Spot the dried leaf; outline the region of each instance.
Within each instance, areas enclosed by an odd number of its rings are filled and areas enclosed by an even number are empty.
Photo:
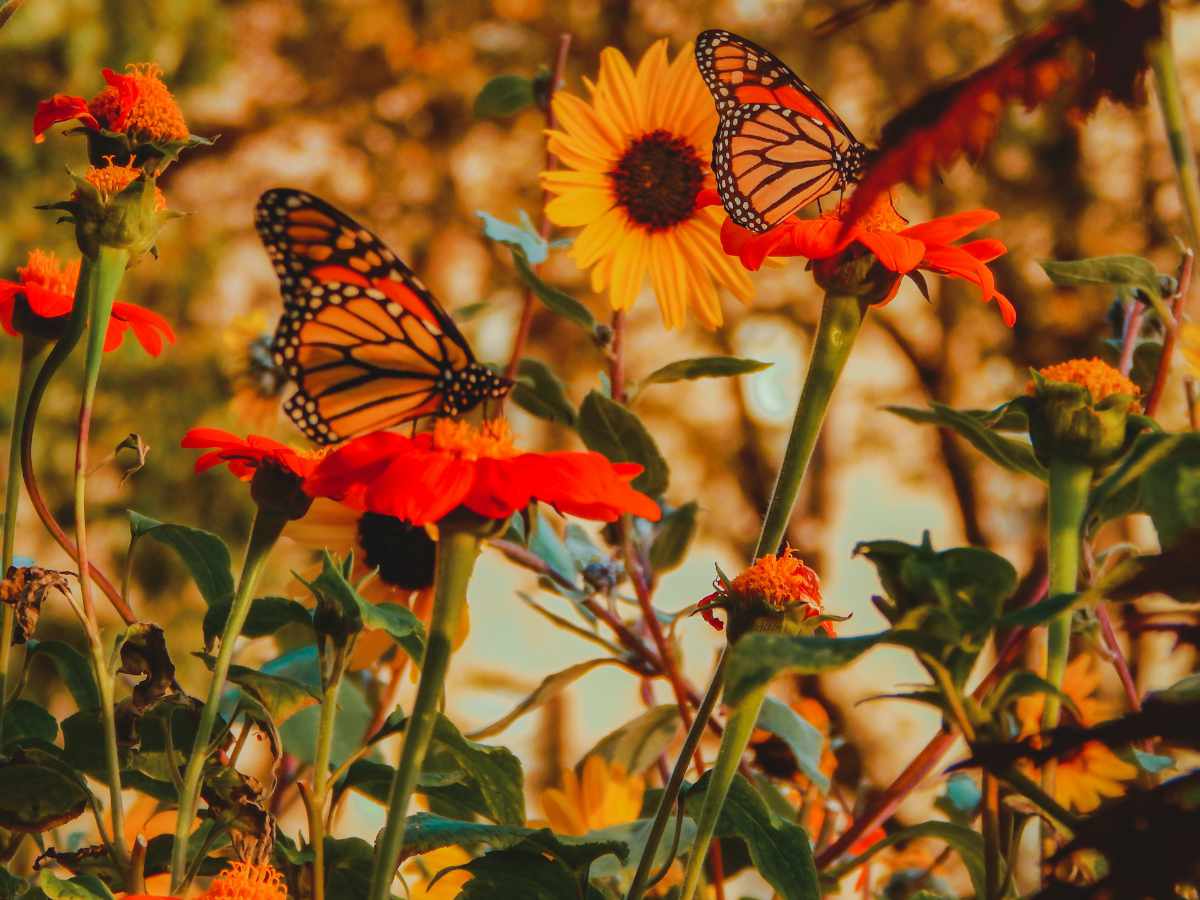
[[[21,567],[11,566],[0,584],[0,601],[15,606],[15,621],[12,641],[14,645],[24,644],[34,633],[39,619],[41,606],[49,590],[57,590],[69,598],[70,594],[67,579],[68,573],[34,567]]]

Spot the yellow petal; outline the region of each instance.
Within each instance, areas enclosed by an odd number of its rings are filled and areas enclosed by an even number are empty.
[[[612,46],[602,50],[600,72],[594,100],[597,115],[614,123],[619,133],[629,137],[635,137],[643,131],[642,112],[639,100],[635,75],[624,55]]]
[[[331,552],[343,554],[356,547],[358,522],[362,514],[340,503],[324,498],[317,498],[312,504],[308,512],[303,518],[289,522],[282,534],[303,546],[314,549],[328,548]]]
[[[555,119],[559,127],[574,139],[584,145],[589,154],[602,158],[619,154],[623,145],[618,132],[616,135],[611,129],[601,122],[592,106],[574,95],[560,91],[555,93],[552,105]]]
[[[648,236],[639,228],[627,229],[623,238],[618,245],[612,261],[612,278],[610,286],[610,301],[614,310],[626,310],[632,307],[640,291],[647,274],[647,268],[649,243]]]
[[[605,760],[600,755],[592,755],[586,759],[583,768],[581,783],[581,806],[590,831],[613,823],[605,821],[606,801],[610,786],[609,771]]]
[[[667,329],[674,329],[683,326],[686,317],[687,301],[687,280],[683,259],[674,234],[668,231],[652,236],[650,266],[651,282],[660,308],[664,324]]]
[[[615,247],[614,252],[599,258],[591,271],[591,287],[594,292],[601,293],[606,290],[610,282],[615,252]]]
[[[550,221],[556,225],[566,227],[572,227],[588,225],[599,219],[612,208],[613,202],[610,192],[606,189],[574,189],[551,200],[546,207],[546,214]]]
[[[663,101],[670,86],[667,80],[667,39],[660,39],[652,44],[643,55],[638,65],[636,73],[636,86],[642,104],[643,116],[643,127],[647,130],[664,127],[664,123],[672,113]]]
[[[571,250],[571,257],[580,269],[587,269],[601,259],[610,256],[615,250],[626,224],[626,218],[624,212],[618,208],[610,208],[607,212],[590,223],[576,238]]]
[[[551,788],[542,792],[541,801],[544,813],[552,829],[558,833],[572,835],[581,835],[586,833],[588,829],[584,820],[576,806],[571,802],[567,794],[560,790]]]
[[[723,214],[714,210],[707,210],[702,212],[687,224],[689,230],[696,238],[696,244],[702,252],[707,267],[723,285],[727,288],[743,303],[749,303],[753,297],[753,285],[747,272],[736,258],[725,253],[720,243],[720,225],[713,219],[723,219]]]

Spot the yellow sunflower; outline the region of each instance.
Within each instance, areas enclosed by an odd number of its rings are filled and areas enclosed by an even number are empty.
[[[1107,746],[1092,740],[1073,753],[1058,760],[1054,782],[1054,799],[1063,806],[1086,814],[1095,810],[1105,798],[1119,797],[1125,793],[1124,783],[1138,776],[1137,768],[1119,757]],[[1079,713],[1079,724],[1086,727],[1112,717],[1116,712],[1111,705],[1094,696],[1100,682],[1095,656],[1085,653],[1075,658],[1068,666],[1064,675],[1062,690],[1074,703]],[[1024,696],[1018,700],[1016,710],[1021,729],[1020,738],[1026,738],[1040,731],[1044,695]],[[1026,766],[1026,772],[1037,778],[1034,767]]]
[[[399,603],[410,608],[428,628],[432,612],[432,591],[436,546],[424,529],[390,516],[358,511],[331,500],[317,498],[303,518],[288,523],[283,534],[302,546],[315,550],[327,549],[339,557],[353,551],[355,562],[351,578],[357,581],[375,569],[379,572],[363,587],[362,596],[373,603]],[[383,630],[367,630],[358,636],[349,663],[351,670],[366,668],[381,660],[395,645]],[[455,649],[462,645],[469,631],[469,619],[464,608],[461,626],[455,638]],[[397,668],[403,667],[405,656],[396,656]]]
[[[457,897],[466,883],[472,877],[470,873],[462,870],[447,873],[431,887],[429,883],[444,869],[469,863],[473,857],[460,847],[452,845],[436,849],[415,857],[403,865],[402,874],[408,885],[408,900],[452,900]]]
[[[584,228],[575,240],[570,255],[582,269],[591,269],[592,288],[607,293],[614,310],[629,310],[649,277],[668,329],[682,326],[689,304],[703,325],[712,329],[724,321],[716,284],[726,286],[741,302],[750,302],[753,288],[744,269],[721,249],[719,233],[725,214],[719,205],[698,208],[699,193],[716,185],[710,167],[712,141],[717,123],[715,107],[692,60],[691,44],[669,62],[665,39],[650,46],[634,71],[625,57],[613,47],[603,50],[598,81],[584,80],[591,96],[590,102],[559,90],[551,103],[558,130],[549,131],[549,148],[563,168],[542,173],[542,186],[553,195],[545,214],[556,226]]]

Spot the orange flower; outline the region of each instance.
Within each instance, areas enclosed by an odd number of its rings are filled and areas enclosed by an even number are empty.
[[[235,861],[215,877],[207,889],[199,896],[199,900],[287,900],[287,892],[285,880],[281,873],[268,864],[258,865]]]
[[[60,335],[74,304],[74,294],[80,268],[79,260],[62,265],[55,254],[36,249],[29,252],[27,266],[18,267],[18,281],[0,281],[0,325],[12,336],[24,330],[47,339],[53,339]],[[176,337],[169,323],[161,315],[134,304],[118,301],[114,305],[105,340],[104,351],[111,351],[120,347],[128,330],[132,330],[136,339],[151,357],[160,355],[166,343],[175,344]],[[33,321],[23,318],[27,313],[32,313]]]
[[[611,522],[625,512],[657,521],[661,514],[655,502],[629,485],[643,468],[633,463],[613,463],[595,452],[528,453],[516,450],[508,424],[502,420],[485,423],[477,429],[465,422],[438,419],[433,430],[410,437],[390,432],[375,432],[349,441],[327,456],[307,480],[306,488],[311,494],[334,497],[351,506],[394,517],[418,525],[433,524],[460,506],[488,519],[502,519],[538,500],[551,504],[562,513]]]
[[[106,158],[108,164],[103,167],[90,166],[84,176],[85,180],[97,188],[101,195],[102,202],[106,204],[144,173],[141,169],[130,164],[122,165],[115,163],[112,156]],[[162,212],[166,210],[167,204],[165,196],[159,188],[155,185],[155,212]]]
[[[1075,359],[1048,366],[1039,370],[1039,374],[1048,381],[1066,382],[1080,385],[1088,389],[1093,404],[1099,403],[1106,398],[1115,394],[1127,394],[1136,398],[1141,392],[1140,388],[1127,377],[1103,360],[1097,357],[1087,359]],[[1027,393],[1034,394],[1034,386],[1031,381],[1027,387]],[[1141,407],[1135,404],[1136,410]]]
[[[811,219],[792,218],[759,235],[728,220],[722,225],[722,243],[726,253],[739,257],[746,269],[758,270],[767,257],[804,257],[816,261],[830,260],[848,253],[872,253],[881,265],[897,275],[889,294],[876,305],[883,306],[895,296],[901,277],[922,269],[977,284],[984,302],[995,300],[1007,325],[1012,327],[1017,315],[1011,302],[995,288],[994,276],[985,264],[1007,252],[1004,244],[995,239],[979,239],[960,244],[954,242],[999,217],[994,211],[981,209],[964,212],[911,226],[896,211],[889,194],[884,194],[856,222],[848,219],[849,201],[845,201],[834,210]],[[704,202],[720,202],[714,191]]]
[[[243,481],[250,481],[261,468],[272,467],[294,476],[299,484],[312,473],[319,460],[315,453],[298,450],[264,436],[250,435],[243,439],[221,429],[209,428],[193,428],[182,438],[181,447],[193,449],[214,448],[197,459],[194,470],[198,474],[224,463],[234,475]]]
[[[175,99],[161,79],[161,70],[156,65],[146,63],[127,65],[128,74],[119,74],[107,68],[101,72],[108,86],[88,102],[81,97],[59,94],[38,104],[33,123],[34,140],[41,143],[47,130],[58,122],[76,120],[90,130],[127,134],[135,140],[159,143],[185,141],[189,139],[189,131]]]
[[[722,630],[725,626],[713,613],[713,609],[722,607],[780,614],[794,610],[803,612],[803,620],[823,615],[823,603],[818,574],[803,563],[789,546],[779,556],[767,554],[761,557],[726,585],[720,579],[716,583],[717,590],[703,599],[698,609],[705,620],[717,630]],[[820,629],[830,637],[836,636],[832,621],[822,621]]]

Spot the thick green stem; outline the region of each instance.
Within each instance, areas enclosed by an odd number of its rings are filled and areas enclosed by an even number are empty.
[[[345,645],[336,647],[329,673],[325,676],[320,719],[314,755],[311,802],[307,803],[309,823],[309,838],[314,853],[312,893],[313,900],[324,900],[325,892],[324,842],[325,832],[325,817],[328,806],[329,778],[330,763],[339,693],[346,667],[347,654]]]
[[[466,600],[466,591],[479,549],[480,539],[475,530],[442,520],[438,542],[434,606],[415,701],[407,724],[399,763],[390,790],[387,819],[383,833],[377,844],[369,900],[388,900],[403,846],[408,806],[436,724],[443,686],[453,648],[453,637],[457,632]]]
[[[1163,38],[1150,49],[1150,60],[1155,76],[1156,92],[1176,171],[1179,188],[1187,220],[1190,246],[1194,249],[1200,249],[1200,180],[1198,176],[1195,153],[1192,143],[1182,88],[1170,40],[1168,18]]]
[[[112,830],[112,848],[118,866],[125,870],[128,866],[130,857],[124,834],[124,818],[119,751],[115,720],[115,675],[105,654],[103,644],[97,631],[96,639],[89,638],[90,658],[100,697],[105,750],[106,776],[110,791],[110,810]]]
[[[646,890],[658,847],[676,802],[681,786],[692,756],[707,726],[710,717],[723,687],[728,654],[727,648],[722,653],[709,685],[693,720],[662,795],[630,889],[626,900],[640,900]]]
[[[709,775],[709,780],[689,859],[680,900],[692,900],[700,883],[708,848],[714,833],[727,793],[740,764],[741,758],[753,732],[766,696],[768,685],[764,684],[747,695],[739,704],[728,721],[717,756]]]
[[[1081,555],[1081,530],[1093,472],[1091,466],[1073,461],[1051,460],[1049,476],[1048,530],[1049,575],[1048,596],[1052,597],[1076,591]],[[1069,609],[1050,622],[1048,629],[1047,652],[1047,680],[1057,688],[1061,688],[1069,654],[1072,614]],[[1057,727],[1061,702],[1056,695],[1046,694],[1042,723],[1044,729]]]
[[[221,638],[221,645],[213,669],[212,678],[184,775],[171,859],[171,894],[179,894],[187,876],[187,848],[190,828],[195,816],[203,772],[209,753],[212,734],[237,640],[244,626],[253,598],[253,591],[271,550],[287,522],[283,517],[259,511],[254,521],[248,543],[239,583]]]
[[[5,574],[13,563],[16,527],[21,487],[20,450],[22,428],[31,393],[35,372],[47,343],[39,338],[26,336],[22,342],[22,350],[10,439],[8,471],[7,470],[3,530],[3,556],[0,565],[0,575]],[[15,606],[4,603],[0,620],[0,745],[3,745],[3,731],[8,699],[8,672],[11,664],[12,638],[15,616]]]
[[[787,446],[754,555],[755,558],[775,552],[784,539],[807,467],[820,432],[830,399],[865,317],[866,304],[855,296],[828,293],[825,298],[818,329],[815,337],[808,371],[798,404]]]

